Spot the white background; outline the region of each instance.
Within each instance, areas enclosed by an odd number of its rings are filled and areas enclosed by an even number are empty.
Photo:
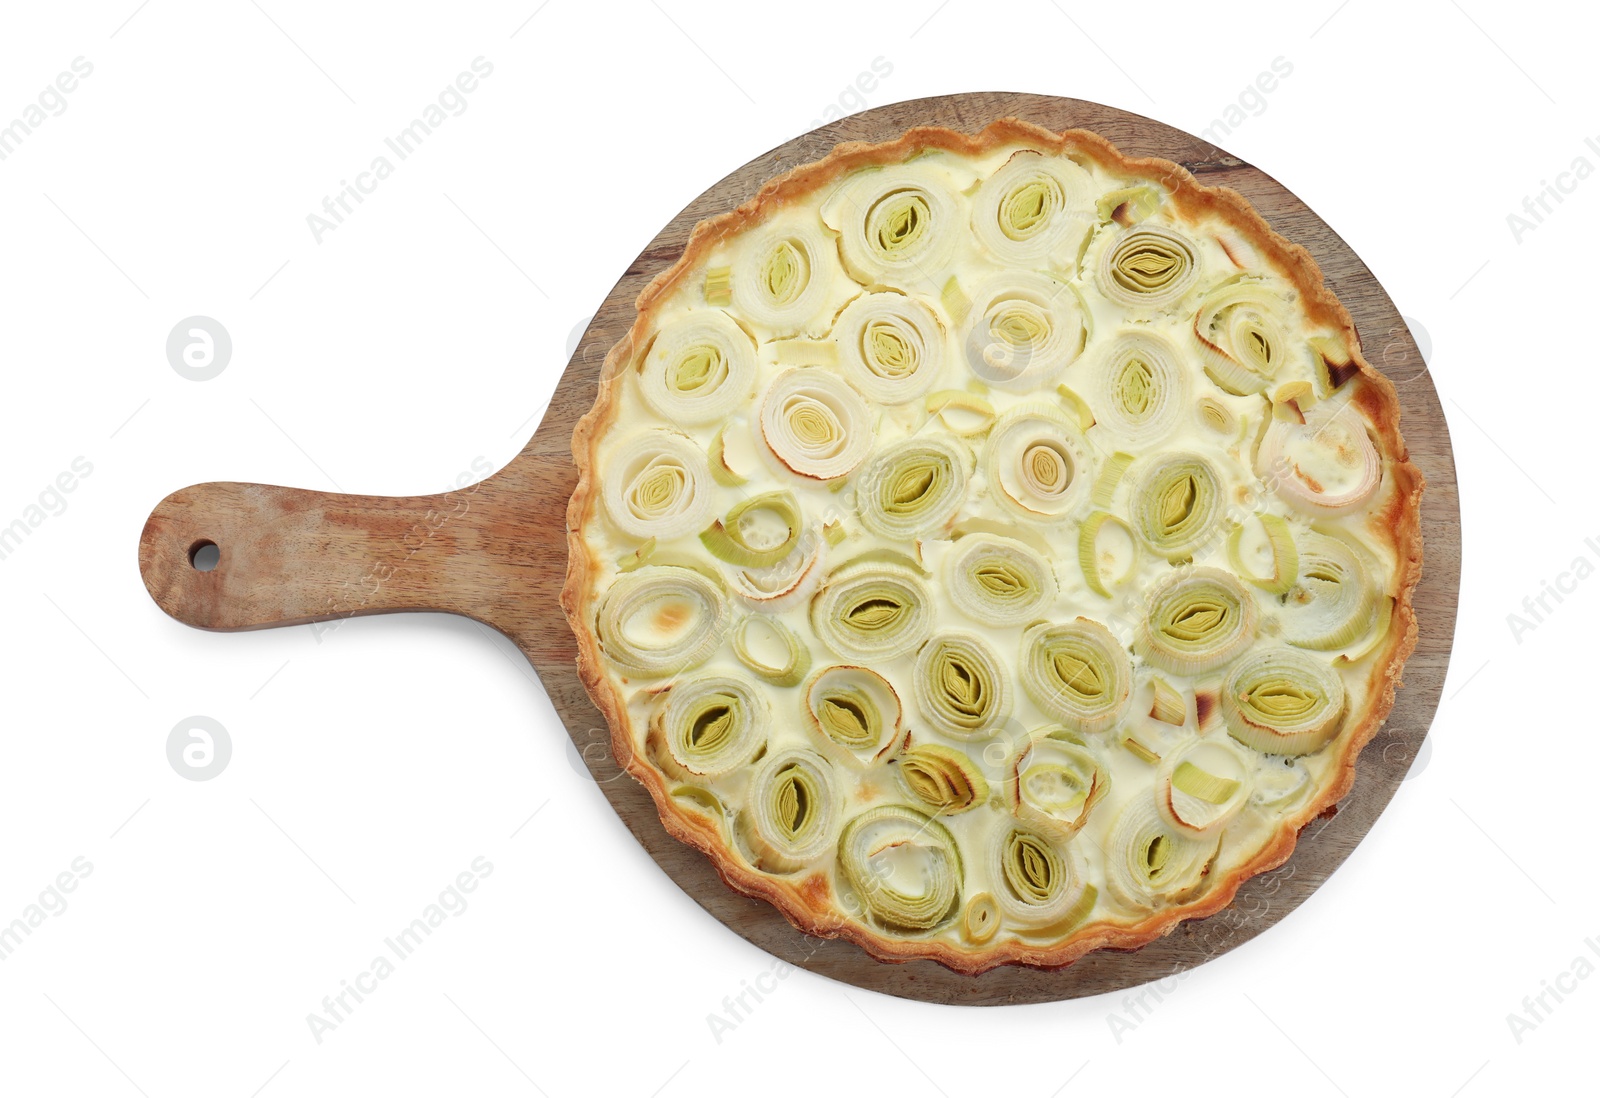
[[[0,124],[19,114],[80,55],[94,70],[0,165],[0,352],[5,381],[0,527],[21,516],[78,456],[93,469],[0,565],[7,706],[0,771],[0,925],[21,915],[80,856],[94,868],[0,967],[0,1090],[18,1094],[654,1093],[841,1092],[1103,1094],[1152,1085],[1193,1093],[1500,1094],[1555,1086],[1589,1068],[1600,981],[1569,975],[1600,926],[1595,848],[1597,582],[1586,578],[1520,635],[1506,618],[1600,545],[1593,484],[1600,178],[1561,177],[1573,193],[1519,240],[1506,217],[1581,156],[1600,169],[1592,28],[1481,0],[1312,6],[1070,3],[750,4],[372,4],[357,12],[299,0],[8,5],[0,27]],[[177,626],[144,593],[134,551],[145,515],[166,492],[198,480],[235,479],[377,494],[437,491],[518,451],[561,373],[568,340],[659,226],[732,168],[846,109],[961,90],[1022,90],[1094,99],[1201,132],[1279,56],[1294,70],[1222,144],[1296,191],[1363,256],[1428,344],[1459,462],[1466,559],[1454,660],[1428,753],[1344,869],[1281,925],[1133,1009],[1123,996],[1001,1010],[938,1007],[877,996],[796,970],[730,1030],[707,1022],[774,962],[705,914],[654,866],[585,775],[531,669],[505,640],[465,620],[408,615],[351,620],[319,643],[307,627],[222,636]],[[480,55],[494,68],[453,117],[320,244],[305,220]],[[494,865],[469,902],[319,1044],[306,1021],[479,855]],[[235,347],[221,376],[195,384],[167,364],[167,332],[194,313],[220,319]],[[234,756],[214,780],[185,781],[167,761],[168,731],[197,713],[226,726]],[[1522,1002],[1558,980],[1574,990],[1535,1026]],[[878,58],[893,70],[868,94],[850,89]]]

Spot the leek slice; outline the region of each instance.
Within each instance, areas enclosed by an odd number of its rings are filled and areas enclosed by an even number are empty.
[[[1182,694],[1163,679],[1153,676],[1149,679],[1152,690],[1152,704],[1149,714],[1151,718],[1165,724],[1180,727],[1187,721],[1187,707]]]
[[[1086,401],[1065,384],[1057,384],[1056,392],[1080,430],[1086,432],[1096,424],[1096,417]]]
[[[863,524],[878,534],[896,541],[906,541],[942,530],[952,520],[965,499],[971,456],[966,446],[944,437],[912,437],[883,449],[868,462],[857,481],[856,498]]]
[[[1238,428],[1238,421],[1234,412],[1221,402],[1213,397],[1206,396],[1197,401],[1197,410],[1199,421],[1214,432],[1224,436],[1233,436]]]
[[[1350,540],[1312,530],[1300,535],[1298,580],[1283,596],[1282,632],[1284,639],[1297,646],[1318,650],[1337,650],[1356,644],[1374,629],[1382,604],[1374,577],[1377,565],[1368,552]]]
[[[753,774],[744,818],[747,839],[761,869],[778,873],[794,872],[816,861],[830,849],[836,830],[840,799],[834,787],[832,767],[819,755],[807,749],[791,749],[767,754]]]
[[[1136,484],[1133,497],[1135,526],[1147,546],[1170,561],[1180,561],[1191,557],[1215,535],[1224,507],[1222,481],[1211,462],[1197,454],[1186,452],[1169,452],[1152,459]]]
[[[921,717],[936,730],[958,739],[971,740],[988,735],[1010,712],[1011,697],[1009,679],[998,652],[977,634],[963,631],[949,631],[930,639],[918,653],[913,674],[914,694]]]
[[[1012,392],[1040,392],[1055,384],[1056,377],[1078,357],[1086,338],[1086,312],[1070,286],[1033,272],[1011,271],[990,278],[975,290],[961,340],[972,375],[988,385]]]
[[[962,927],[963,936],[969,941],[977,945],[984,944],[994,937],[1000,926],[1000,912],[993,895],[987,892],[982,892],[970,897],[963,914]]]
[[[1165,438],[1176,428],[1190,402],[1190,383],[1176,351],[1168,341],[1152,332],[1130,328],[1117,335],[1096,361],[1095,372],[1097,422],[1130,449],[1147,449]]]
[[[1090,748],[1053,734],[1036,734],[1022,748],[1011,765],[1007,778],[1007,792],[1012,809],[1019,818],[1043,832],[1064,840],[1077,833],[1087,821],[1090,812],[1110,789],[1110,772]]]
[[[895,745],[903,721],[900,697],[889,682],[876,672],[864,667],[837,665],[822,670],[813,677],[805,691],[805,711],[812,727],[827,741],[844,749],[861,764],[879,757]]]
[[[1085,882],[1075,857],[1059,848],[1050,837],[1029,827],[1017,826],[1000,832],[992,848],[990,874],[995,883],[994,896],[1007,923],[1026,929],[1043,929],[1063,923],[1076,907],[1084,892]]]
[[[657,548],[657,539],[653,537],[647,539],[634,550],[618,560],[618,569],[622,572],[632,571],[650,562]]]
[[[668,764],[680,776],[715,778],[749,762],[766,744],[769,710],[767,701],[747,680],[727,676],[714,676],[679,682],[671,688],[651,725],[667,756],[657,760]]]
[[[914,163],[857,173],[824,202],[821,213],[824,222],[839,234],[838,246],[847,272],[862,285],[925,286],[937,288],[965,225],[956,199],[939,173],[927,165]]]
[[[973,202],[972,225],[977,240],[1005,267],[1067,266],[1075,259],[1094,220],[1093,183],[1088,172],[1066,158],[1045,156],[1032,150],[1017,151],[980,186]]]
[[[849,821],[838,838],[838,864],[843,877],[861,903],[864,913],[876,922],[907,931],[931,931],[952,918],[958,908],[963,882],[963,863],[954,837],[941,823],[914,808],[888,804],[867,811]]]
[[[1293,588],[1300,573],[1300,556],[1288,523],[1279,516],[1264,512],[1256,516],[1262,529],[1263,539],[1247,549],[1244,541],[1247,531],[1245,523],[1232,528],[1228,536],[1227,551],[1230,564],[1246,581],[1272,595],[1284,595]],[[1271,566],[1271,571],[1263,575],[1250,568],[1245,559],[1246,554],[1256,559],[1267,558]]]
[[[1304,424],[1275,418],[1268,427],[1257,457],[1257,470],[1271,491],[1303,512],[1320,518],[1346,514],[1364,506],[1377,490],[1382,480],[1382,462],[1362,416],[1345,400],[1320,402],[1306,413]]]
[[[956,435],[965,436],[980,434],[988,430],[995,420],[995,412],[991,403],[979,396],[958,390],[942,390],[928,395],[925,401],[925,408],[932,415],[937,416],[944,426]]]
[[[707,304],[715,306],[725,306],[732,303],[732,272],[730,266],[706,267],[703,289],[705,299]]]
[[[1150,665],[1177,675],[1192,676],[1220,668],[1242,653],[1256,637],[1258,610],[1255,597],[1231,574],[1216,568],[1196,568],[1177,572],[1160,581],[1150,593],[1136,632],[1135,648]]]
[[[1358,646],[1337,656],[1334,661],[1335,667],[1343,667],[1359,662],[1374,653],[1381,645],[1388,635],[1392,626],[1395,598],[1385,595],[1379,601],[1376,626],[1364,641]]]
[[[1087,735],[1105,731],[1123,717],[1131,700],[1132,674],[1128,655],[1103,624],[1082,617],[1065,624],[1042,623],[1028,629],[1022,638],[1020,672],[1023,689],[1043,712],[1075,732]]]
[[[872,446],[871,415],[862,397],[837,375],[820,366],[788,369],[776,377],[763,396],[760,411],[761,434],[768,448],[783,466],[797,475],[818,480],[832,480],[851,474],[866,457]]]
[[[1205,371],[1220,387],[1236,396],[1262,392],[1286,369],[1286,363],[1304,358],[1303,352],[1291,350],[1289,331],[1290,306],[1274,291],[1258,280],[1240,279],[1223,284],[1206,295],[1195,316],[1193,331],[1198,340]]]
[[[732,306],[737,315],[781,338],[804,330],[829,301],[836,263],[834,247],[820,229],[800,222],[789,219],[761,230],[741,242],[741,257],[734,265],[731,290]]]
[[[980,624],[999,626],[1019,625],[1034,619],[1056,595],[1057,587],[1050,564],[1042,555],[1017,540],[978,532],[961,537],[947,556],[945,564],[946,588],[952,603],[960,613]]]
[[[934,613],[930,591],[912,569],[891,563],[867,561],[836,569],[812,602],[811,620],[814,631],[827,647],[843,658],[863,663],[892,659],[917,649],[927,638],[933,629]]]
[[[731,588],[745,604],[768,613],[780,613],[799,606],[811,598],[821,581],[826,565],[828,543],[813,526],[803,531],[791,551],[781,559],[769,566],[737,569],[731,576]]]
[[[708,450],[708,462],[712,477],[717,483],[726,487],[736,487],[747,482],[748,478],[734,470],[727,460],[725,435],[726,424],[718,429]]]
[[[1115,497],[1116,489],[1122,478],[1135,461],[1134,455],[1119,451],[1107,458],[1094,482],[1091,495],[1095,507],[1110,508]]]
[[[711,512],[713,487],[707,456],[689,438],[668,430],[651,429],[620,442],[608,456],[602,498],[607,516],[622,532],[641,540],[653,537],[665,541],[703,529]]]
[[[944,360],[944,331],[938,319],[922,301],[902,293],[878,292],[861,295],[844,308],[834,326],[833,333],[847,378],[869,399],[884,405],[899,405],[924,395],[936,381]]]
[[[1328,663],[1298,648],[1278,646],[1252,651],[1234,664],[1225,680],[1221,694],[1222,714],[1231,735],[1238,741],[1266,754],[1305,755],[1318,751],[1340,732],[1347,697],[1342,680]]]
[[[802,523],[798,504],[791,492],[775,491],[750,497],[735,505],[724,519],[717,520],[700,535],[701,542],[713,557],[741,568],[766,568],[778,563],[791,553],[800,539]]]
[[[811,665],[811,653],[799,636],[779,620],[763,615],[746,615],[732,629],[730,639],[736,658],[754,674],[776,687],[795,687],[803,680]]]
[[[596,615],[595,631],[602,652],[618,667],[645,677],[661,677],[692,669],[705,662],[720,644],[729,622],[730,612],[726,593],[708,577],[692,569],[666,565],[645,566],[620,576],[602,596]]]
[[[987,479],[997,500],[1012,514],[1038,521],[1060,521],[1087,498],[1094,477],[1089,448],[1082,436],[1057,410],[1043,404],[1019,404],[999,419],[991,430],[983,458]]]
[[[1124,230],[1108,242],[1101,253],[1097,274],[1099,288],[1108,299],[1127,308],[1146,310],[1163,309],[1175,303],[1195,285],[1201,271],[1201,257],[1192,241],[1185,235],[1165,226],[1146,223]]]
[[[1214,741],[1193,741],[1189,745],[1171,752],[1165,757],[1157,779],[1157,805],[1166,822],[1180,832],[1197,835],[1218,833],[1231,822],[1250,799],[1250,766],[1235,748]]]
[[[652,410],[669,423],[695,426],[715,422],[740,408],[750,397],[756,373],[756,348],[749,335],[721,310],[696,310],[666,325],[656,336],[643,363],[639,378],[641,395]]]
[[[987,803],[990,785],[979,769],[963,752],[938,744],[923,744],[908,749],[899,759],[900,776],[906,788],[916,799],[942,815],[958,814]]]
[[[1105,511],[1097,511],[1088,516],[1080,527],[1079,550],[1079,564],[1087,584],[1095,593],[1107,598],[1111,597],[1111,590],[1131,578],[1138,564],[1137,544],[1131,526]],[[1117,536],[1115,542],[1108,532]]]
[[[1131,799],[1119,815],[1105,844],[1107,881],[1114,896],[1127,907],[1150,910],[1193,899],[1202,889],[1218,846],[1215,840],[1190,836],[1170,826],[1161,816],[1154,798],[1148,796]]]

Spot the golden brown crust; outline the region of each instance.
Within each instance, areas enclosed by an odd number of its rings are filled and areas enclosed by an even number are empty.
[[[1181,921],[1208,917],[1226,908],[1246,880],[1282,865],[1291,856],[1300,830],[1333,808],[1353,787],[1357,757],[1390,713],[1404,663],[1415,647],[1418,630],[1411,597],[1420,578],[1422,558],[1420,501],[1425,479],[1409,458],[1399,431],[1399,402],[1393,385],[1363,357],[1354,323],[1306,249],[1276,234],[1243,196],[1227,188],[1203,186],[1182,166],[1159,158],[1128,158],[1100,135],[1084,130],[1052,131],[1008,117],[972,136],[936,126],[913,128],[896,140],[878,144],[843,143],[826,157],[767,182],[754,197],[731,212],[696,224],[681,258],[640,292],[635,325],[610,351],[602,369],[596,402],[574,429],[573,452],[580,476],[568,508],[569,567],[560,601],[578,640],[578,674],[611,728],[614,755],[650,793],[668,833],[706,853],[731,889],[772,902],[800,931],[824,937],[845,937],[879,960],[895,963],[922,957],[971,976],[1007,963],[1058,969],[1099,948],[1133,950],[1171,932]],[[1191,219],[1213,214],[1226,221],[1297,287],[1312,322],[1341,331],[1353,357],[1353,395],[1370,422],[1392,486],[1385,508],[1371,519],[1374,535],[1393,545],[1397,558],[1395,606],[1391,629],[1369,677],[1366,708],[1340,736],[1334,776],[1306,806],[1280,823],[1274,837],[1252,859],[1212,885],[1201,899],[1163,910],[1127,927],[1097,923],[1049,948],[1018,941],[970,952],[943,941],[890,940],[847,921],[836,912],[825,880],[816,875],[794,883],[765,876],[732,861],[720,832],[705,816],[686,812],[676,803],[664,777],[633,754],[624,699],[602,672],[599,646],[582,614],[594,567],[581,532],[596,503],[596,444],[615,414],[614,392],[621,374],[649,332],[655,311],[719,242],[763,220],[776,207],[831,185],[855,169],[898,163],[930,149],[976,157],[1012,145],[1090,158],[1115,175],[1158,179],[1170,191],[1176,208]]]

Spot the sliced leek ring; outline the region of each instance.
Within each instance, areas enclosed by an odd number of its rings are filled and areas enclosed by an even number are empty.
[[[1130,705],[1133,675],[1127,653],[1103,624],[1082,617],[1065,624],[1040,623],[1025,631],[1022,641],[1020,671],[1023,688],[1039,709],[1074,732],[1089,735],[1105,731],[1121,719]]]
[[[816,319],[830,299],[837,263],[835,248],[818,226],[814,227],[792,221],[762,229],[747,245],[732,272],[731,304],[736,314],[780,337],[807,330],[807,323]]]
[[[765,746],[770,709],[767,700],[749,681],[729,676],[711,676],[679,682],[670,689],[652,724],[652,730],[660,739],[666,757],[660,760],[681,777],[716,778],[748,762]]]
[[[853,562],[835,571],[812,602],[811,623],[819,639],[841,658],[863,663],[896,658],[918,649],[933,630],[934,615],[931,593],[913,569],[892,563],[867,561]]]
[[[1048,157],[1029,149],[1017,152],[982,183],[973,201],[972,226],[976,238],[1002,266],[1049,266],[1063,268],[1073,264],[1095,219],[1093,180],[1085,170],[1066,158]]]
[[[831,765],[821,756],[807,749],[791,749],[767,754],[753,774],[744,819],[746,838],[760,867],[775,873],[795,872],[820,859],[830,848],[837,833],[840,802]]]
[[[953,605],[965,616],[980,624],[999,626],[1019,625],[1034,619],[1057,594],[1057,585],[1049,562],[1037,551],[1015,539],[982,533],[972,533],[960,538],[947,556],[945,563],[946,590]]]
[[[772,685],[785,688],[799,685],[811,667],[811,653],[797,634],[778,619],[765,615],[749,614],[740,619],[730,632],[730,641],[737,658],[751,672]]]
[[[1190,558],[1217,534],[1224,511],[1223,482],[1212,463],[1202,455],[1186,452],[1169,452],[1149,462],[1138,480],[1133,493],[1135,527],[1148,547],[1157,554],[1175,562]]]
[[[1059,374],[1077,358],[1086,340],[1085,311],[1072,286],[1036,273],[1009,272],[992,277],[976,288],[961,339],[966,360],[974,376],[986,385],[1012,392],[1043,392],[1053,387]]]
[[[1250,782],[1252,764],[1236,749],[1214,739],[1194,741],[1165,755],[1157,779],[1157,806],[1164,820],[1179,833],[1197,836],[1217,834],[1230,823],[1250,800],[1252,793]]]
[[[640,368],[640,391],[647,404],[666,422],[691,426],[718,422],[743,406],[751,394],[756,372],[756,348],[750,336],[722,310],[708,309],[691,312],[664,327],[656,336]]]
[[[903,719],[901,702],[894,688],[881,674],[864,667],[837,665],[820,670],[805,688],[805,712],[811,726],[823,740],[842,749],[862,763],[877,759],[893,748],[898,741]]]
[[[789,553],[775,563],[765,567],[739,568],[732,573],[731,586],[735,594],[748,606],[770,613],[780,613],[804,604],[815,593],[825,571],[829,545],[826,538],[812,526],[803,531]]]
[[[1193,568],[1177,572],[1158,583],[1150,593],[1136,632],[1135,649],[1150,665],[1177,675],[1194,676],[1221,668],[1242,653],[1256,637],[1258,614],[1256,598],[1231,574],[1216,568]]]
[[[1010,803],[1018,818],[1045,833],[1064,840],[1081,830],[1089,818],[1090,812],[1110,789],[1110,773],[1093,750],[1066,737],[1046,731],[1034,734],[1024,745],[1009,768],[1007,790]]]
[[[1109,240],[1101,253],[1096,282],[1106,298],[1126,308],[1154,310],[1167,308],[1183,297],[1195,284],[1201,272],[1202,259],[1193,242],[1186,235],[1167,227],[1146,222],[1122,231]]]
[[[1347,401],[1320,401],[1305,416],[1305,423],[1275,419],[1269,424],[1257,458],[1258,473],[1275,494],[1302,512],[1317,517],[1332,517],[1347,514],[1365,505],[1376,492],[1382,480],[1382,463],[1362,417]]]
[[[1216,839],[1193,837],[1170,826],[1161,816],[1154,797],[1147,795],[1129,800],[1113,825],[1105,846],[1107,880],[1112,894],[1123,904],[1133,909],[1148,910],[1193,900],[1204,888],[1218,845]]]
[[[1231,735],[1242,744],[1267,754],[1306,755],[1320,750],[1339,733],[1347,699],[1343,682],[1328,662],[1295,647],[1275,646],[1254,651],[1239,659],[1228,672],[1221,694],[1222,714]]]
[[[841,874],[860,901],[865,914],[878,923],[908,932],[931,931],[950,920],[959,908],[964,876],[962,859],[955,838],[939,821],[913,808],[887,804],[867,811],[849,821],[839,836],[838,863]]]
[[[1007,670],[998,652],[975,632],[946,631],[930,639],[919,651],[913,673],[914,695],[921,718],[935,730],[957,739],[968,740],[985,737],[1010,713],[1011,693]]]
[[[1017,406],[1000,418],[990,432],[984,455],[986,476],[995,499],[1012,514],[1035,521],[1052,522],[1065,518],[1088,499],[1094,475],[1090,451],[1080,432],[1058,411],[1046,405],[1028,402]]]
[[[860,173],[833,194],[820,210],[823,221],[839,235],[838,245],[846,270],[863,285],[919,286],[935,289],[944,284],[943,276],[965,225],[961,209],[944,178],[928,166],[915,163]]]
[[[1085,879],[1075,856],[1041,831],[1021,825],[999,831],[991,851],[990,875],[994,881],[994,896],[1008,925],[1026,929],[1044,929],[1063,923],[1076,907],[1085,890]]]
[[[863,462],[871,448],[870,412],[861,396],[837,375],[817,366],[785,370],[771,383],[763,397],[760,412],[761,435],[769,450],[786,469],[802,477],[820,480],[833,480],[850,474]]]
[[[726,592],[702,573],[679,566],[655,565],[643,567],[619,576],[601,599],[596,616],[595,631],[602,652],[619,669],[645,677],[658,677],[680,673],[701,666],[719,646],[729,623],[730,613]]]
[[[1261,538],[1255,538],[1249,525],[1242,523],[1230,531],[1227,544],[1229,562],[1237,573],[1251,584],[1272,595],[1285,595],[1293,588],[1300,573],[1300,555],[1288,522],[1279,516],[1266,511],[1255,516],[1261,530]],[[1254,568],[1251,563],[1263,561],[1270,566],[1270,571]]]
[[[972,944],[981,945],[992,939],[999,929],[1001,920],[998,905],[991,893],[981,892],[971,897],[965,908],[962,921],[962,934]]]
[[[730,510],[725,518],[717,520],[699,536],[707,552],[718,559],[741,568],[767,568],[781,562],[796,548],[802,533],[802,520],[797,502],[792,492],[781,491],[764,493],[744,499]]]
[[[1206,372],[1221,388],[1237,396],[1263,392],[1281,375],[1288,375],[1286,364],[1305,354],[1291,349],[1289,338],[1289,307],[1278,294],[1256,279],[1242,279],[1226,283],[1206,295],[1196,313],[1193,327]]]
[[[842,311],[832,330],[846,377],[868,398],[882,405],[901,405],[926,394],[938,378],[945,359],[945,332],[938,318],[921,300],[903,293],[877,292],[860,295]]]
[[[648,430],[621,442],[610,455],[603,499],[607,515],[621,531],[639,540],[654,538],[663,541],[700,531],[705,525],[713,504],[713,486],[706,454],[685,436],[666,430]]]
[[[1147,330],[1129,329],[1119,334],[1096,358],[1094,402],[1097,423],[1118,440],[1118,444],[1134,449],[1147,449],[1167,437],[1175,429],[1190,404],[1190,384],[1177,351],[1162,337]]]
[[[1369,553],[1353,541],[1313,530],[1302,533],[1298,542],[1298,580],[1283,596],[1284,611],[1280,618],[1284,640],[1304,648],[1328,651],[1352,647],[1373,631],[1383,604],[1374,577],[1376,565]]]
[[[963,813],[986,803],[989,796],[989,784],[982,772],[966,753],[940,744],[929,743],[911,747],[900,756],[898,762],[902,784],[915,799],[943,816]]]
[[[946,528],[965,500],[972,456],[966,446],[952,439],[932,436],[910,438],[881,449],[865,466],[857,482],[856,497],[862,521],[871,530],[893,541],[908,541]]]
[[[1080,528],[1079,563],[1087,585],[1098,595],[1109,598],[1113,588],[1119,587],[1133,576],[1138,564],[1138,543],[1130,526],[1119,518],[1104,511],[1095,511],[1086,518]]]

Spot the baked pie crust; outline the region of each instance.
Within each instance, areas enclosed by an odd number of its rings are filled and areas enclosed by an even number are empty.
[[[1421,568],[1420,473],[1407,459],[1394,387],[1362,357],[1355,327],[1306,250],[1276,235],[1244,199],[1163,160],[1129,158],[1091,131],[1055,133],[1009,118],[973,135],[922,127],[884,144],[850,143],[765,185],[751,202],[696,226],[682,257],[639,295],[637,321],[606,358],[595,404],[573,432],[579,482],[569,504],[569,566],[561,602],[577,637],[579,674],[610,726],[615,757],[649,790],[669,832],[707,853],[731,888],[769,901],[805,933],[850,939],[881,961],[929,958],[965,974],[1013,963],[1057,968],[1101,947],[1134,948],[1227,906],[1242,882],[1287,860],[1300,829],[1351,790],[1358,755],[1387,715],[1417,633],[1410,599]]]

